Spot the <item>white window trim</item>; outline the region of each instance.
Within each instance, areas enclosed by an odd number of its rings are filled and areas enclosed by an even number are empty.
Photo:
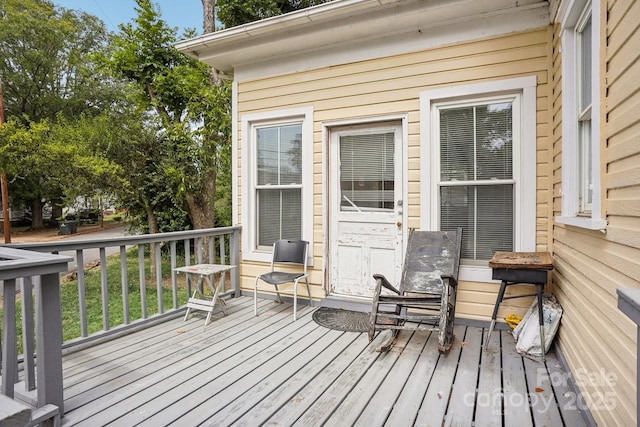
[[[571,0],[563,3],[558,12],[558,19],[561,25],[562,80],[563,84],[562,97],[562,160],[561,215],[554,219],[558,223],[594,230],[604,230],[608,222],[602,217],[601,206],[600,165],[600,89],[598,84],[592,86],[591,134],[592,142],[592,162],[591,166],[593,186],[591,216],[580,214],[578,198],[579,188],[577,140],[578,134],[577,118],[578,98],[575,88],[567,85],[575,85],[577,76],[576,61],[577,56],[575,28],[587,6],[592,8],[592,78],[594,82],[600,82],[599,48],[600,44],[600,0]]]
[[[302,239],[309,241],[308,263],[312,266],[313,252],[313,107],[302,107],[282,110],[247,114],[242,115],[242,218],[243,222],[242,245],[242,259],[248,261],[270,262],[272,257],[271,250],[258,249],[256,242],[256,217],[255,176],[256,162],[254,134],[255,127],[285,121],[298,120],[302,121]]]
[[[437,127],[434,114],[436,104],[456,100],[463,102],[468,99],[503,95],[520,94],[520,113],[519,146],[514,145],[514,178],[516,182],[514,251],[535,251],[536,225],[536,104],[536,76],[527,76],[518,78],[501,80],[491,82],[448,87],[424,91],[420,93],[420,109],[421,127],[420,131],[421,151],[423,159],[421,169],[420,198],[421,212],[420,227],[425,230],[437,230],[439,218],[437,203],[438,195],[437,190],[439,178],[435,173],[439,171],[435,131]],[[481,282],[492,282],[492,270],[487,266],[460,265],[459,280]]]

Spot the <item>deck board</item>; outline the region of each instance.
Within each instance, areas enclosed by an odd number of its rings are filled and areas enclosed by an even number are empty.
[[[311,380],[306,383],[286,404],[279,407],[266,420],[268,424],[292,425],[297,420],[304,414],[325,391],[328,387],[336,381],[364,352],[369,351],[368,343],[368,339],[365,334],[347,333],[356,336],[351,345],[338,354],[330,354],[331,362],[323,369]],[[246,415],[239,425],[251,426],[256,424],[245,423],[251,417]],[[259,409],[266,411],[269,405],[266,401]]]
[[[482,336],[482,330],[473,328],[468,328],[465,335],[465,339],[455,379],[453,383],[451,396],[444,422],[444,426],[455,426],[472,425],[474,410],[475,392],[478,379],[478,367],[480,359]]]
[[[267,425],[290,426],[351,425],[371,427],[379,426],[448,425],[585,425],[582,414],[565,402],[566,387],[549,381],[549,374],[562,375],[554,354],[548,354],[546,364],[523,358],[515,352],[513,340],[506,331],[494,334],[487,353],[481,350],[485,330],[456,324],[454,345],[446,356],[437,352],[437,333],[401,331],[390,352],[377,352],[387,333],[380,333],[370,344],[366,333],[334,331],[317,325],[312,319],[313,307],[300,307],[298,321],[293,322],[290,304],[260,301],[260,317],[253,316],[252,298],[241,297],[228,301],[228,316],[215,312],[213,322],[204,328],[204,317],[197,313],[186,320],[174,319],[108,342],[65,355],[63,363],[66,414],[62,425],[97,426],[101,425],[126,426],[186,425],[245,426]],[[543,405],[556,399],[563,407]],[[534,395],[532,408],[527,398]]]
[[[118,419],[114,425],[131,426],[140,423],[156,426],[165,425],[181,418],[190,425],[191,411],[211,396],[221,395],[226,400],[229,386],[243,377],[252,378],[246,374],[259,367],[272,355],[283,350],[295,340],[316,327],[310,320],[310,316],[301,317],[299,327],[294,334],[289,334],[287,329],[282,327],[281,322],[286,326],[287,321],[273,322],[269,327],[262,330],[260,334],[251,334],[247,340],[226,340],[225,347],[216,348],[205,340],[194,347],[206,347],[198,353],[199,363],[195,364],[196,360],[181,363],[166,381],[162,381],[154,390],[153,398],[145,401],[133,411]]]
[[[481,352],[481,359],[477,393],[475,405],[475,417],[476,425],[490,427],[502,426],[502,397],[501,334],[492,334],[486,351]]]
[[[210,416],[207,422],[211,424],[228,425],[251,426],[260,425],[265,422],[274,412],[296,398],[296,394],[306,385],[312,381],[336,356],[336,350],[340,353],[348,348],[359,334],[331,331],[310,350],[316,352],[309,355],[302,353],[297,365],[291,366],[283,366],[269,378],[253,387],[237,400],[219,412]],[[331,341],[330,345],[326,342]]]
[[[407,379],[405,385],[399,395],[395,398],[395,403],[384,425],[391,427],[400,426],[413,426],[415,417],[422,405],[426,392],[436,368],[436,365],[440,356],[438,352],[438,340],[437,333],[433,332],[418,334],[417,336],[427,336],[427,341],[419,359],[418,359],[414,368]],[[456,334],[456,340],[461,339]]]
[[[402,355],[393,366],[368,402],[354,426],[368,427],[374,425],[383,425],[386,421],[392,410],[396,404],[397,398],[405,387],[422,353],[431,333],[416,333],[404,348]]]
[[[522,427],[533,426],[533,421],[531,415],[531,409],[528,403],[527,386],[525,373],[523,363],[523,359],[516,351],[514,346],[503,346],[502,351],[503,379],[504,398],[503,401],[505,426],[520,426]],[[510,334],[506,331],[501,332],[503,345],[510,339]]]
[[[415,425],[428,425],[433,423],[433,420],[443,420],[445,416],[461,352],[465,342],[464,340],[466,328],[457,324],[454,328],[454,335],[459,338],[455,340],[448,354],[440,355],[433,375],[429,384],[416,418]]]

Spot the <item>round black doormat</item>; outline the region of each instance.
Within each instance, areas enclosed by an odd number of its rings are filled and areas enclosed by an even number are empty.
[[[313,312],[313,320],[320,325],[330,329],[351,332],[367,332],[369,328],[370,318],[370,314],[366,312],[360,312],[326,307],[322,307]]]

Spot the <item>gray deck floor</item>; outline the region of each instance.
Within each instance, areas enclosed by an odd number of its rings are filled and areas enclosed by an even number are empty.
[[[64,357],[65,414],[62,425],[87,425],[147,426],[176,425],[183,427],[199,425],[278,426],[438,426],[442,425],[477,426],[584,426],[580,412],[573,408],[575,400],[564,384],[551,384],[548,378],[564,378],[553,353],[548,355],[546,364],[520,357],[515,351],[512,337],[505,330],[493,334],[489,351],[481,352],[483,329],[456,325],[456,340],[448,355],[438,354],[436,333],[403,331],[390,353],[379,353],[375,349],[384,337],[379,336],[370,344],[366,334],[328,330],[312,321],[312,308],[301,307],[298,320],[293,322],[291,305],[261,300],[259,317],[253,317],[252,299],[244,297],[228,301],[228,315],[214,314],[214,320],[205,329],[203,315],[197,312],[188,320],[177,319]]]

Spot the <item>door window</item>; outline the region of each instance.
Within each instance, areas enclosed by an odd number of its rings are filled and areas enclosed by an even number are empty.
[[[394,142],[395,136],[393,132],[385,132],[381,133],[340,135],[340,210],[361,212],[368,211],[393,210],[394,206]]]

